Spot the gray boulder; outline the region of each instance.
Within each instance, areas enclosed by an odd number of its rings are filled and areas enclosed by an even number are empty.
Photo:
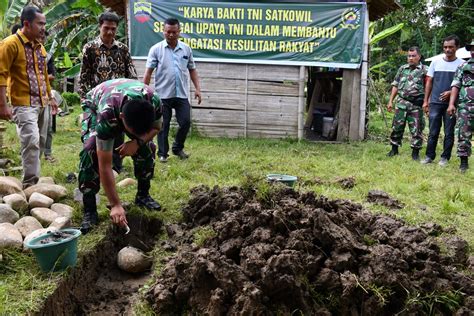
[[[30,212],[32,216],[36,218],[43,226],[47,226],[51,224],[57,217],[60,217],[57,213],[47,208],[36,207],[38,208],[33,208]]]
[[[15,193],[3,197],[3,199],[4,203],[10,205],[11,208],[21,214],[24,214],[28,209],[28,203],[25,198],[24,194]]]
[[[0,223],[9,223],[14,224],[19,218],[20,217],[18,213],[11,208],[10,205],[4,204],[0,204]]]
[[[13,177],[2,176],[1,178],[0,176],[0,196],[4,196],[16,193],[24,195],[23,194],[22,183],[17,179]]]
[[[30,196],[35,192],[43,194],[49,197],[55,201],[59,200],[67,195],[67,189],[64,187],[59,185],[53,184],[46,184],[42,183],[44,184],[38,184],[31,186],[24,190],[27,199],[29,200]]]
[[[54,200],[43,194],[37,192],[33,192],[30,197],[29,200],[29,207],[31,208],[40,207],[49,208],[54,202]]]
[[[20,249],[22,248],[22,244],[23,238],[21,234],[18,230],[13,224],[9,223],[4,223],[0,224],[0,249],[13,248]]]
[[[27,216],[20,218],[14,225],[19,231],[23,237],[25,237],[35,230],[42,229],[43,227],[39,221],[35,218],[31,216]]]
[[[60,229],[67,228],[71,226],[71,218],[62,216],[59,216],[50,224],[48,228],[60,230]]]
[[[137,273],[142,272],[150,268],[152,264],[152,261],[150,257],[145,255],[142,250],[129,246],[124,248],[119,251],[117,259],[117,264],[120,269],[127,272],[132,273]]]
[[[73,211],[74,209],[70,206],[65,204],[59,203],[55,203],[50,206],[51,210],[57,213],[61,216],[72,218]]]

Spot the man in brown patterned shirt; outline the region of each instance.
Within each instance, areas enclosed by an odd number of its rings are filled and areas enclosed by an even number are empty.
[[[99,16],[99,24],[100,34],[97,38],[86,44],[83,48],[83,56],[80,75],[80,84],[79,93],[82,99],[85,98],[86,94],[98,85],[108,80],[120,78],[137,79],[137,73],[132,61],[128,47],[122,43],[115,40],[115,36],[120,18],[116,13],[110,11],[106,11]],[[122,160],[116,150],[114,150],[113,157],[113,162],[114,170],[120,172],[122,168]],[[123,144],[123,134],[115,139],[114,148],[116,148]]]

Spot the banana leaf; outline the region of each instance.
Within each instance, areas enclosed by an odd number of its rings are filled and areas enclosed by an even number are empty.
[[[76,76],[80,71],[81,65],[80,63],[70,68],[63,73],[64,76],[70,78],[72,78]]]
[[[373,36],[370,40],[370,45],[373,45],[379,41],[390,36],[399,31],[404,27],[404,23],[400,23],[396,25],[384,30]]]

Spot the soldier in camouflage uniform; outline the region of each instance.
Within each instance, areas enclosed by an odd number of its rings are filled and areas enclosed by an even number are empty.
[[[455,103],[459,95],[457,107],[457,115],[458,119],[457,124],[458,143],[457,154],[461,161],[460,164],[460,172],[465,173],[468,168],[468,159],[472,152],[471,147],[472,132],[474,127],[474,40],[472,40],[470,44],[466,46],[466,50],[470,51],[471,57],[468,61],[460,65],[456,71],[451,86],[451,92],[449,104],[447,111],[449,115],[453,115],[456,111]]]
[[[99,190],[101,181],[111,207],[110,216],[115,225],[125,226],[127,222],[125,214],[116,190],[112,167],[112,156],[114,139],[121,134],[125,133],[131,140],[117,147],[121,156],[132,156],[135,176],[138,181],[138,190],[135,201],[137,205],[153,210],[158,210],[162,207],[149,195],[150,183],[154,173],[154,164],[156,148],[152,141],[153,137],[157,135],[161,127],[162,108],[160,99],[152,88],[136,80],[126,79],[114,79],[102,83],[88,93],[82,104],[84,115],[82,123],[82,133],[83,149],[80,154],[79,189],[83,193],[84,217],[81,226],[81,230],[85,235],[98,221],[98,217],[95,196]]]
[[[391,112],[393,108],[393,99],[397,96],[395,111],[390,138],[392,149],[387,155],[390,157],[398,155],[398,148],[401,144],[406,123],[408,122],[410,132],[412,136],[411,146],[412,148],[412,158],[419,161],[419,152],[422,146],[423,138],[424,120],[422,106],[424,95],[424,82],[427,71],[427,67],[420,63],[421,55],[418,47],[411,47],[408,52],[407,59],[409,63],[400,67],[392,84],[392,89],[387,109]]]

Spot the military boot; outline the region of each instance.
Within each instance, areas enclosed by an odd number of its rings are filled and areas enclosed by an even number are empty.
[[[460,172],[463,173],[467,172],[468,167],[469,169],[468,161],[468,157],[460,157],[461,160],[459,170],[460,168]]]
[[[92,228],[98,224],[98,216],[96,202],[95,195],[89,195],[85,194],[84,196],[83,194],[84,214],[83,221],[82,221],[80,230],[83,235],[87,234]]]
[[[150,180],[139,180],[138,183],[137,194],[135,199],[135,203],[137,206],[141,206],[147,208],[148,210],[157,211],[161,210],[161,205],[156,201],[149,195],[150,184]]]
[[[413,148],[412,151],[412,159],[415,161],[419,161],[420,157],[419,158],[419,153],[420,149],[418,148]]]
[[[398,146],[397,145],[393,145],[392,143],[392,148],[390,152],[386,155],[389,157],[392,157],[399,154],[398,150]]]

